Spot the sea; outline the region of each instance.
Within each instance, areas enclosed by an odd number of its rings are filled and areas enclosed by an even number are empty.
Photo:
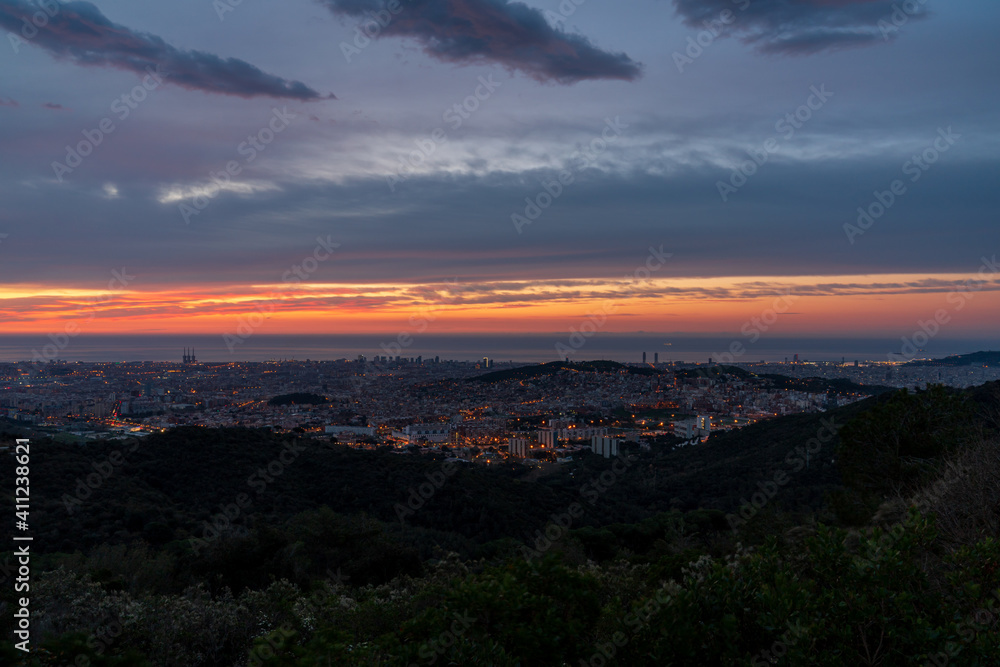
[[[836,338],[810,337],[762,338],[755,342],[740,336],[651,333],[597,333],[588,338],[562,332],[549,334],[415,334],[400,336],[385,334],[286,335],[253,334],[245,339],[227,340],[221,335],[192,334],[150,335],[79,335],[74,337],[37,335],[0,335],[0,363],[52,359],[87,362],[181,361],[185,348],[193,348],[197,361],[210,362],[357,359],[361,354],[368,359],[383,356],[464,361],[473,361],[488,357],[496,363],[511,362],[537,363],[569,358],[573,361],[606,359],[626,363],[646,362],[709,362],[735,363],[792,361],[797,354],[800,361],[884,361],[888,359],[933,358],[1000,348],[1000,339],[930,339],[922,349],[905,348],[902,338]]]

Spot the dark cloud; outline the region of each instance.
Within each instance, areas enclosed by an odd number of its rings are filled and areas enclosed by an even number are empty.
[[[243,60],[227,58],[199,51],[186,51],[175,48],[157,36],[133,31],[109,20],[90,2],[46,3],[36,5],[23,0],[0,0],[0,27],[29,43],[44,48],[59,58],[69,60],[79,65],[115,67],[141,74],[157,70],[167,71],[166,81],[185,88],[241,97],[263,96],[307,101],[325,99],[321,94],[298,81],[290,81],[264,72]]]
[[[588,79],[637,79],[641,73],[641,66],[623,53],[612,53],[599,49],[584,37],[567,33],[551,26],[540,11],[522,3],[505,0],[402,0],[398,13],[392,15],[381,0],[320,0],[335,14],[366,19],[372,34],[376,34],[372,15],[381,13],[382,21],[376,36],[412,37],[423,44],[425,52],[442,61],[458,63],[494,62],[514,70],[519,70],[538,80],[569,84]]]
[[[62,105],[54,103],[49,102],[42,105],[44,108],[52,110],[64,110],[67,108]]]
[[[17,100],[0,98],[0,106],[20,107],[20,106]]]
[[[941,160],[852,246],[842,226],[857,221],[857,207],[873,200],[873,190],[885,190],[900,164],[895,155],[824,161],[805,168],[802,162],[768,162],[727,205],[721,203],[713,183],[730,175],[722,168],[684,170],[672,176],[579,174],[563,195],[518,236],[509,215],[553,173],[541,171],[513,179],[505,175],[413,177],[410,191],[387,210],[384,178],[358,179],[339,184],[287,181],[280,190],[253,197],[219,197],[189,226],[184,225],[176,206],[156,203],[157,185],[146,182],[148,165],[124,162],[108,172],[80,170],[70,184],[25,186],[23,173],[35,171],[29,162],[0,169],[0,228],[12,236],[3,242],[5,269],[25,283],[95,282],[112,268],[142,266],[143,284],[184,284],[195,276],[203,284],[271,284],[314,247],[316,237],[330,235],[344,246],[333,261],[325,262],[310,279],[315,283],[360,282],[378,284],[436,283],[437,290],[456,277],[459,285],[486,283],[497,289],[527,281],[561,286],[566,293],[609,294],[605,280],[623,280],[645,262],[650,245],[675,254],[654,277],[766,276],[758,286],[748,282],[738,293],[719,291],[719,285],[632,285],[630,293],[682,297],[675,287],[696,298],[732,298],[778,293],[783,276],[819,276],[806,294],[855,294],[860,287],[845,275],[908,274],[934,278],[916,283],[890,276],[878,281],[882,290],[921,293],[952,291],[954,284],[937,280],[941,272],[972,278],[983,257],[999,253],[995,220],[1000,194],[989,186],[997,161]],[[103,198],[100,187],[113,176],[124,197]],[[35,249],[58,235],[62,242],[41,259]],[[476,298],[473,288],[443,291],[462,300]],[[135,155],[160,154],[147,144],[129,147]],[[26,248],[22,254],[7,247],[13,238]],[[565,282],[567,278],[591,278],[598,282]],[[66,226],[68,216],[79,224]]]
[[[756,46],[760,51],[769,53],[805,54],[834,49],[883,43],[896,37],[901,27],[912,20],[925,18],[928,13],[923,4],[925,0],[806,0],[673,0],[679,14],[687,25],[738,35],[746,43]],[[733,15],[727,22],[722,13],[728,11]]]

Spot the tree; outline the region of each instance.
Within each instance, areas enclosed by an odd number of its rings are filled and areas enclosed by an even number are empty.
[[[846,484],[866,496],[881,499],[889,494],[908,494],[940,472],[943,455],[954,451],[970,443],[975,435],[972,409],[963,396],[940,385],[934,385],[913,394],[903,389],[850,421],[840,431],[841,442],[837,450],[837,462]]]

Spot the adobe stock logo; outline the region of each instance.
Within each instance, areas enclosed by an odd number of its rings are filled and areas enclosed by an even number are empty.
[[[21,45],[37,36],[39,29],[43,29],[49,24],[50,20],[55,18],[61,10],[61,3],[54,0],[39,0],[36,4],[40,11],[35,12],[31,17],[30,22],[27,17],[22,17],[22,24],[19,36],[8,32],[8,40],[15,54],[19,53]]]
[[[75,144],[65,146],[66,155],[63,162],[53,161],[51,166],[58,181],[63,182],[65,176],[69,175],[83,163],[85,159],[93,153],[118,127],[112,117],[103,117],[93,129],[84,129],[81,133],[84,138]],[[158,64],[155,69],[151,67],[146,68],[147,74],[138,85],[114,99],[110,106],[110,111],[115,114],[120,122],[124,122],[149,96],[153,92],[163,83],[166,74]]]
[[[731,172],[728,182],[717,181],[716,186],[721,199],[724,203],[741,188],[769,161],[771,154],[777,153],[781,147],[778,137],[790,141],[801,128],[833,97],[834,93],[828,90],[825,84],[810,86],[810,93],[804,102],[793,111],[778,119],[775,125],[776,136],[767,139],[758,147],[745,150],[750,159],[745,160]]]
[[[564,187],[572,184],[576,178],[574,172],[581,172],[597,165],[597,158],[621,137],[623,130],[628,128],[629,124],[621,121],[619,115],[613,118],[605,118],[605,127],[601,130],[600,135],[592,138],[586,147],[578,151],[569,160],[572,166],[562,169],[558,175],[558,181],[554,179],[542,182],[542,189],[533,197],[526,197],[523,217],[516,211],[509,216],[518,234],[522,234],[524,226],[533,224],[564,192]]]
[[[353,58],[358,55],[372,43],[392,22],[395,16],[402,12],[403,8],[399,0],[389,0],[380,11],[369,11],[366,19],[355,26],[353,44],[342,41],[339,46],[347,63],[351,63]]]
[[[855,244],[855,238],[862,235],[874,225],[909,189],[903,180],[897,179],[891,182],[887,190],[873,192],[874,200],[867,205],[858,207],[856,224],[844,223],[843,228],[850,244]],[[951,125],[946,129],[938,127],[938,136],[923,150],[912,155],[901,167],[902,174],[910,176],[909,182],[915,183],[963,136],[953,132]]]
[[[889,42],[892,34],[899,31],[901,27],[907,24],[911,16],[919,17],[923,15],[921,5],[926,4],[927,0],[905,0],[900,4],[892,4],[893,10],[892,14],[887,17],[880,20],[877,25],[885,41]]]

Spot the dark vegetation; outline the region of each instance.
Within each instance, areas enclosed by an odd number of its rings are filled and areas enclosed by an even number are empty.
[[[979,351],[977,352],[961,355],[953,355],[938,359],[916,360],[908,362],[908,365],[919,366],[949,366],[953,367],[977,365],[982,366],[995,366],[1000,364],[1000,351]]]
[[[469,382],[493,383],[514,380],[524,380],[554,375],[562,371],[604,373],[622,373],[634,375],[660,375],[664,372],[649,366],[633,366],[611,361],[601,360],[597,361],[571,362],[556,361],[542,364],[524,366],[512,369],[506,369],[470,378]]]
[[[326,403],[329,399],[322,396],[310,393],[304,393],[300,392],[277,396],[272,398],[268,401],[269,405],[277,406],[302,404],[303,405],[317,405]]]
[[[897,391],[893,388],[879,385],[863,385],[844,378],[831,379],[814,377],[806,378],[795,378],[773,374],[761,374],[756,377],[766,380],[775,387],[785,389],[815,393],[825,392],[844,395],[845,394],[877,395]]]
[[[676,369],[675,374],[680,378],[695,378],[699,377],[712,378],[717,378],[728,375],[743,378],[748,378],[754,375],[750,372],[736,366],[724,365],[717,365],[708,367],[686,368]]]
[[[519,466],[460,466],[420,455],[357,450],[264,430],[181,428],[140,441],[78,445],[32,442],[33,605],[36,654],[23,663],[7,641],[0,650],[0,663],[42,665],[598,665],[825,665],[998,664],[1000,596],[1000,382],[963,392],[936,387],[918,393],[890,392],[830,412],[778,418],[678,449],[667,438],[618,462],[589,456],[543,475]],[[12,590],[9,554],[0,554],[0,624],[10,637]],[[3,494],[9,501],[12,475],[4,473]]]

